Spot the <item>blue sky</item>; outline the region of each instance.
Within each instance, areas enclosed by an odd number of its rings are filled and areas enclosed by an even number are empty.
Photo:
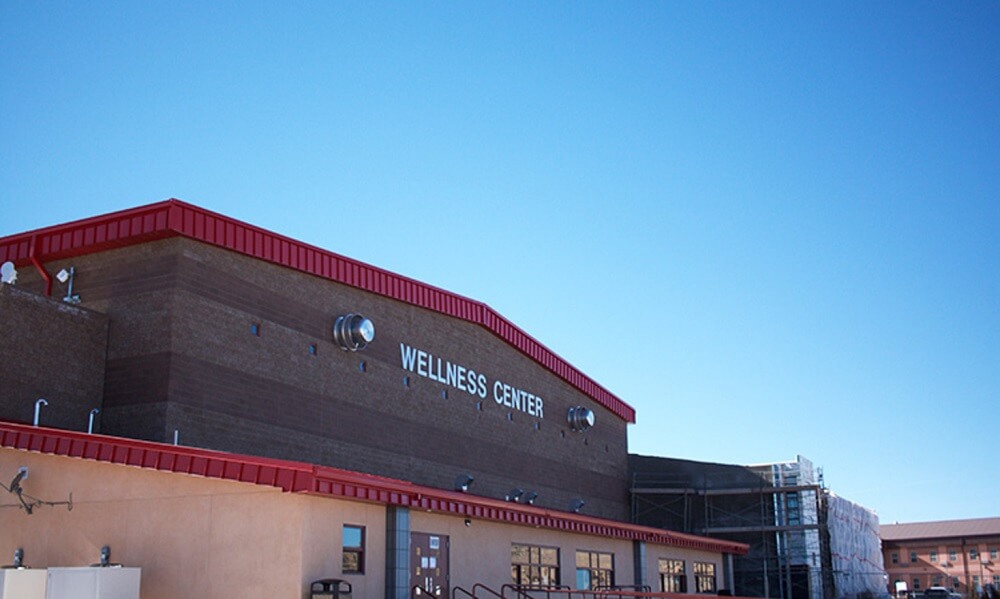
[[[1000,4],[993,2],[694,2],[660,3],[0,2],[0,236],[174,197],[486,302],[637,409],[639,422],[629,430],[632,452],[728,463],[754,463],[807,457],[824,469],[826,484],[839,494],[877,510],[883,522],[1000,516],[1000,408]]]

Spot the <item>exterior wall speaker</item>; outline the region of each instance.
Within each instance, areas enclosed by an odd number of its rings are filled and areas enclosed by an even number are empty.
[[[338,317],[333,327],[333,335],[335,340],[344,350],[357,351],[365,348],[375,338],[375,328],[372,321],[358,314],[351,313]]]

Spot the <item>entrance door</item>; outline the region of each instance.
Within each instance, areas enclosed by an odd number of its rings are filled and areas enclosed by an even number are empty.
[[[419,587],[416,594],[421,595],[426,594],[444,599],[449,596],[449,537],[442,535],[437,535],[415,532],[411,532],[410,587]]]

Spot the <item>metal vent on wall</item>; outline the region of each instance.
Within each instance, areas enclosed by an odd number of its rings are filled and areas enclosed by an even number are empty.
[[[567,419],[571,429],[577,432],[583,432],[594,426],[595,422],[595,415],[593,411],[583,406],[570,407],[567,414]]]
[[[338,317],[333,327],[333,335],[335,340],[344,350],[355,351],[363,349],[375,339],[375,328],[373,322],[359,314],[350,313],[343,316]]]

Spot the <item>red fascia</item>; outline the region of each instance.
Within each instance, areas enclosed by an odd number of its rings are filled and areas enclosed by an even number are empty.
[[[483,303],[363,263],[175,199],[166,201],[6,237],[0,239],[0,263],[9,260],[19,267],[31,262],[46,276],[40,262],[69,258],[169,237],[182,236],[363,290],[470,322],[483,327],[567,382],[628,423],[635,423],[635,409],[575,368],[551,350]],[[48,276],[47,287],[50,294],[52,280]]]
[[[598,536],[631,540],[691,549],[744,555],[749,545],[636,525],[417,485],[405,481],[306,463],[234,454],[203,449],[33,426],[0,420],[0,447],[206,477],[279,488],[283,491],[404,507],[465,517]]]

